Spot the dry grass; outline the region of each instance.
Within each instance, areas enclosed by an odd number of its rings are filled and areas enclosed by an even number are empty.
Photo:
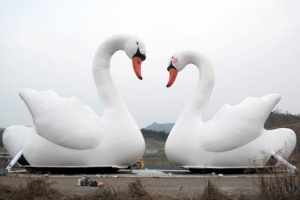
[[[159,193],[150,192],[146,190],[142,183],[140,179],[136,178],[133,182],[129,182],[127,188],[115,190],[112,186],[108,186],[99,189],[94,193],[81,198],[86,200],[95,199],[121,200],[121,199],[125,200],[129,199],[136,200],[175,200],[192,200],[196,199],[203,200],[228,200],[232,199],[239,200],[243,200],[245,199],[243,195],[226,196],[209,180],[201,195],[180,196],[181,187],[178,192],[178,195],[173,196]]]
[[[267,163],[275,166],[268,168],[262,168],[264,169],[258,168],[254,169],[258,177],[259,178],[253,179],[254,186],[259,190],[259,195],[258,193],[259,198],[265,200],[278,199],[282,200],[284,199],[293,200],[300,199],[300,173],[293,173],[284,165],[275,160],[270,159]],[[286,152],[287,146],[276,152],[276,153],[286,160]],[[258,162],[254,160],[254,167],[256,162],[261,164],[261,162],[265,163],[267,157],[268,158],[267,154],[263,153],[265,157],[262,161]]]
[[[259,194],[260,199],[267,200],[279,199],[284,200],[282,199],[295,200],[300,199],[300,175],[298,174],[292,174],[283,166],[279,166],[271,169],[266,170],[261,170],[257,169],[256,172],[258,174],[258,178],[255,182],[254,180],[254,185],[258,188],[259,192],[258,196]]]
[[[132,182],[128,183],[127,187],[123,189],[114,189],[114,188],[110,186],[106,186],[97,190],[94,193],[83,196],[79,199],[86,200],[100,199],[111,200],[121,200],[125,199],[140,200],[138,199],[145,200],[149,200],[153,199],[151,195],[147,192],[142,184],[140,179],[136,179]]]
[[[47,181],[47,177],[30,177],[27,179],[25,184],[20,183],[18,186],[7,185],[0,181],[0,200],[12,199],[10,200],[21,199],[29,200],[34,199],[41,199],[46,200],[50,199],[73,200],[92,200],[96,199],[119,200],[136,199],[147,200],[158,199],[165,200],[170,199],[174,200],[189,199],[212,200],[220,200],[218,199],[227,200],[232,199],[236,200],[255,199],[261,199],[265,200],[274,199],[289,199],[293,200],[300,199],[300,174],[291,175],[285,166],[280,165],[270,169],[266,169],[262,170],[257,168],[255,171],[257,173],[257,177],[253,179],[253,184],[257,189],[258,192],[255,197],[247,196],[246,197],[241,194],[236,194],[226,195],[210,180],[204,180],[206,184],[204,189],[200,188],[198,190],[197,195],[191,193],[188,197],[181,194],[182,187],[178,190],[178,194],[173,196],[146,190],[148,189],[143,186],[141,179],[136,178],[131,182],[121,188],[116,188],[107,184],[103,187],[98,189],[94,192],[86,194],[76,194],[64,192],[51,186],[56,183],[50,183]]]
[[[78,198],[73,198],[73,196],[56,189],[51,188],[52,183],[48,183],[46,178],[31,178],[29,180],[28,178],[26,185],[21,184],[16,187],[10,185],[6,185],[2,183],[0,183],[0,199],[7,200],[5,199],[15,200],[19,200],[21,199],[26,200],[39,199],[43,200],[52,199],[76,199]]]
[[[165,141],[158,140],[154,138],[145,138],[146,145],[146,149],[148,150],[152,149],[159,150],[164,150],[165,142]]]
[[[159,168],[176,167],[177,167],[176,165],[170,162],[164,153],[162,153],[160,154],[149,155],[145,155],[144,154],[143,159],[145,166],[145,168],[149,168],[147,167],[154,168],[152,167]]]
[[[184,196],[180,195],[181,187],[177,195],[173,196],[153,192],[149,192],[142,184],[141,180],[137,178],[131,182],[130,181],[126,187],[122,188],[115,189],[115,188],[106,184],[103,188],[98,188],[95,192],[88,194],[83,195],[77,194],[70,194],[57,189],[52,188],[51,185],[55,183],[48,183],[45,177],[34,178],[30,177],[32,178],[27,179],[26,184],[21,184],[15,187],[16,186],[7,185],[3,183],[0,183],[0,200],[8,200],[6,199],[14,200],[18,199],[33,200],[48,200],[52,199],[69,200],[92,200],[96,199],[115,200],[125,200],[129,199],[136,200],[156,200],[158,199],[165,200],[169,199],[174,200],[197,199],[204,200],[225,199],[223,200],[232,199],[238,199],[243,200],[239,196],[229,197],[225,195],[212,183],[208,180],[207,184],[203,191],[201,195],[196,195]]]
[[[221,200],[219,199],[226,200],[230,200],[230,198],[226,196],[209,180],[208,181],[208,182],[201,196],[200,197],[201,200]]]
[[[134,200],[149,200],[156,199],[158,198],[153,198],[151,194],[146,190],[142,184],[140,179],[136,179],[132,182],[128,183],[127,187],[123,189],[115,189],[110,186],[106,186],[102,188],[98,188],[95,192],[86,195],[72,194],[66,193],[58,189],[55,189],[50,186],[54,183],[48,183],[46,178],[33,178],[27,179],[25,186],[21,184],[15,187],[13,186],[0,183],[0,200],[17,200],[21,199],[28,200],[38,199],[45,200],[55,199],[72,200],[92,200],[96,199],[115,200],[133,199]],[[164,195],[157,195],[167,197],[164,199],[172,199]]]

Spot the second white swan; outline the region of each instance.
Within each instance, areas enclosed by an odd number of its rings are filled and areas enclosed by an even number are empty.
[[[199,83],[196,91],[174,126],[169,135],[165,145],[165,152],[169,160],[174,163],[185,168],[191,169],[216,168],[245,168],[252,167],[251,159],[261,160],[264,156],[262,152],[269,154],[273,151],[275,152],[286,147],[286,156],[290,156],[294,149],[296,144],[296,135],[292,130],[283,128],[272,130],[264,130],[264,124],[271,111],[280,99],[280,95],[276,94],[269,95],[259,98],[254,98],[248,97],[237,106],[224,105],[214,117],[209,122],[202,122],[202,115],[208,103],[214,83],[214,71],[212,66],[208,59],[203,55],[194,51],[183,51],[173,55],[170,59],[168,69],[170,76],[167,87],[170,87],[174,82],[178,72],[185,68],[186,64],[195,64],[199,70]],[[259,167],[263,167],[262,163]]]
[[[88,106],[84,105],[75,97],[68,98],[60,97],[53,91],[47,91],[39,92],[29,89],[22,89],[19,93],[29,109],[33,119],[34,127],[16,126],[7,127],[3,135],[4,146],[12,157],[16,156],[22,150],[24,165],[38,168],[49,167],[79,168],[98,167],[126,168],[137,161],[143,155],[145,148],[145,142],[139,128],[116,89],[110,74],[110,60],[114,53],[119,50],[124,50],[129,58],[132,59],[134,70],[138,78],[142,80],[141,71],[141,65],[146,53],[145,45],[137,37],[125,35],[115,35],[103,41],[96,51],[93,64],[93,71],[94,79],[100,99],[103,105],[103,117],[98,117],[94,111]]]

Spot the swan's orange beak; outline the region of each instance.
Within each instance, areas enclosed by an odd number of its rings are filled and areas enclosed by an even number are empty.
[[[132,62],[134,70],[135,73],[137,77],[141,80],[143,79],[141,75],[141,69],[142,59],[139,57],[136,56],[132,58]]]
[[[169,77],[169,81],[166,87],[171,87],[175,80],[178,73],[178,70],[174,68],[170,68],[169,71],[170,76]]]

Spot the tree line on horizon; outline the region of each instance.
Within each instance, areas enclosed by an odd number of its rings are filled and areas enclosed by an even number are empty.
[[[166,141],[166,140],[168,136],[170,134],[164,131],[160,131],[150,130],[142,128],[141,131],[145,139],[146,138],[153,138],[157,140]]]

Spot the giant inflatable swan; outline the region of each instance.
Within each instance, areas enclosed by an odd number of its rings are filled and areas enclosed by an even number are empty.
[[[100,99],[103,105],[103,118],[98,117],[92,109],[88,106],[83,104],[75,97],[67,98],[60,97],[53,91],[47,91],[39,92],[29,89],[22,89],[19,93],[29,109],[33,119],[34,127],[14,126],[8,127],[3,134],[3,138],[4,146],[12,157],[16,156],[21,150],[24,158],[27,160],[26,165],[39,168],[47,167],[62,168],[75,168],[101,167],[126,168],[134,163],[143,155],[145,148],[145,143],[140,130],[117,91],[112,80],[110,72],[110,61],[113,54],[119,50],[124,50],[128,57],[132,59],[133,67],[138,78],[142,80],[141,71],[141,62],[146,59],[145,52],[146,50],[144,44],[136,37],[125,35],[116,35],[104,40],[97,50],[94,58],[93,67],[93,71],[94,79]]]
[[[178,72],[182,70],[187,64],[195,64],[199,70],[199,76],[200,80],[196,91],[183,111],[169,135],[165,145],[165,153],[170,161],[180,166],[193,170],[207,168],[219,169],[234,168],[247,168],[252,166],[254,160],[262,161],[264,155],[262,152],[270,154],[286,147],[286,156],[289,156],[294,150],[296,143],[296,138],[295,134],[292,130],[283,128],[272,130],[264,130],[264,124],[271,111],[280,99],[280,95],[276,94],[272,94],[259,98],[253,98],[249,97],[236,106],[224,105],[210,121],[206,122],[202,122],[202,115],[207,105],[214,83],[214,71],[208,59],[203,55],[194,51],[183,51],[173,55],[170,60],[168,70],[170,74],[169,81],[166,87],[170,87],[174,82]],[[258,167],[264,166],[260,164]]]

